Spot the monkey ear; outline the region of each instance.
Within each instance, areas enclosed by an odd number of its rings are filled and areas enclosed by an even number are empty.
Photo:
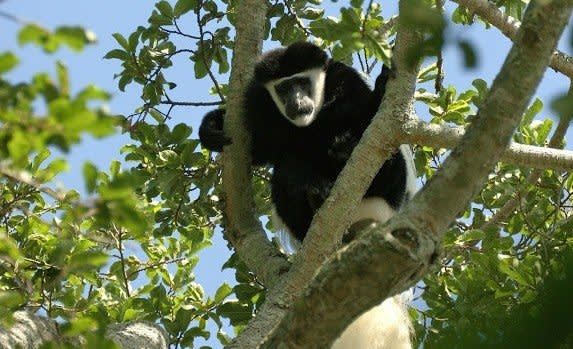
[[[226,135],[223,130],[223,126],[225,111],[224,109],[216,109],[206,114],[203,119],[199,129],[199,137],[201,144],[203,147],[212,151],[221,152],[223,151],[223,147],[232,143],[231,138]]]

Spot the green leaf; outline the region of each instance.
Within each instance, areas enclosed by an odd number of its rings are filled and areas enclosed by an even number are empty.
[[[173,18],[173,9],[168,1],[163,0],[158,3],[154,6],[159,10],[160,14],[168,18]]]
[[[177,167],[180,163],[180,158],[178,154],[174,151],[172,150],[164,150],[160,152],[159,153],[158,157],[160,161],[162,162],[157,164],[158,167],[167,166],[173,168]]]
[[[130,46],[127,40],[119,33],[115,33],[111,35],[114,37],[114,38],[122,48],[126,51],[130,51]]]
[[[86,189],[88,193],[93,193],[95,190],[97,183],[97,177],[98,171],[96,167],[96,166],[89,162],[86,162],[83,167],[83,172]]]
[[[433,63],[421,69],[418,75],[418,79],[417,82],[421,83],[433,80],[436,78],[437,74],[437,63]]]
[[[31,165],[31,170],[33,171],[37,171],[39,167],[51,154],[50,150],[47,148],[43,148],[45,149],[40,150],[36,156],[35,156],[33,161]]]
[[[10,52],[7,52],[0,54],[0,74],[7,72],[11,70],[18,65],[19,61],[18,57],[17,56]]]
[[[45,169],[38,171],[37,178],[38,182],[47,182],[54,178],[58,174],[69,169],[69,166],[66,160],[62,159],[56,159],[50,163]]]
[[[173,15],[177,18],[186,13],[196,8],[197,4],[196,0],[178,0],[174,8]]]
[[[300,17],[305,19],[314,20],[321,18],[324,14],[324,9],[322,8],[304,7],[300,12]]]
[[[49,31],[35,24],[28,24],[21,29],[18,35],[18,41],[21,46],[26,44],[33,43],[41,45],[47,41],[50,34]]]
[[[68,73],[67,67],[60,61],[59,60],[56,64],[56,72],[58,79],[59,86],[60,90],[63,95],[68,96],[70,92],[69,74]]]
[[[12,309],[14,310],[22,305],[26,300],[24,296],[20,292],[9,290],[0,290],[0,314],[5,311],[1,308],[8,309]]]
[[[182,142],[190,136],[192,131],[190,127],[185,124],[181,123],[179,124],[178,124],[173,128],[170,140],[170,143],[174,144],[178,144]]]
[[[63,327],[63,332],[68,336],[75,336],[89,332],[95,331],[98,327],[97,322],[93,319],[89,317],[80,317],[70,321],[70,323]]]
[[[214,298],[214,302],[216,303],[220,303],[232,293],[232,289],[227,283],[223,283],[217,290],[215,295]]]
[[[114,49],[110,51],[102,58],[109,59],[119,59],[125,61],[129,60],[131,57],[129,53],[120,49]]]
[[[85,45],[97,42],[96,41],[96,37],[94,33],[85,29],[81,27],[75,26],[62,26],[55,29],[54,36],[57,42],[62,43],[66,45],[70,48],[75,51],[81,51]]]
[[[119,161],[115,160],[113,160],[110,164],[110,173],[113,177],[117,177],[120,173],[121,168],[121,164]]]
[[[196,60],[195,61],[194,68],[195,78],[200,79],[206,76],[208,72],[207,68],[203,62],[203,60],[202,59],[198,59]]]
[[[230,301],[220,305],[217,309],[217,314],[224,317],[228,318],[233,326],[242,325],[246,324],[252,317],[252,312],[251,308],[247,305],[234,301]]]

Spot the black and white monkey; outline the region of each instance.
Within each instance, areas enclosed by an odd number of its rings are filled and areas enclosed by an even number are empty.
[[[379,107],[391,71],[384,66],[372,90],[356,70],[340,62],[329,59],[326,53],[316,45],[306,42],[299,42],[286,47],[272,50],[262,55],[256,64],[254,76],[245,94],[244,103],[245,124],[251,135],[251,154],[254,165],[271,165],[273,169],[271,184],[272,200],[279,218],[298,243],[303,240],[315,213],[327,197],[336,179]],[[397,349],[410,348],[410,323],[402,295],[389,299],[356,319],[333,344],[332,349],[354,348]],[[385,162],[374,179],[357,211],[354,222],[370,219],[383,223],[388,220],[415,192],[415,175],[410,147],[405,145],[397,149],[393,156]],[[219,152],[232,141],[223,131],[225,110],[219,109],[206,114],[198,131],[202,145],[208,149]]]

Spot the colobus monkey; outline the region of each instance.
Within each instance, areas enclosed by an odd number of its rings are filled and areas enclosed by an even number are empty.
[[[304,238],[314,214],[326,199],[336,179],[378,108],[391,70],[384,66],[372,91],[356,69],[328,58],[326,53],[316,45],[306,42],[298,42],[287,47],[272,50],[262,55],[256,64],[254,76],[245,94],[244,103],[245,124],[251,135],[251,153],[254,165],[271,165],[273,169],[271,184],[272,200],[279,218],[293,237],[300,243]],[[395,349],[410,348],[410,325],[405,304],[399,295],[387,300],[359,317],[343,333],[333,345],[332,349],[355,348]],[[415,176],[410,146],[401,146],[383,165],[366,193],[353,222],[369,219],[384,223],[412,196],[415,189]],[[232,141],[223,131],[225,110],[219,109],[206,114],[198,131],[202,145],[208,149],[219,152]]]

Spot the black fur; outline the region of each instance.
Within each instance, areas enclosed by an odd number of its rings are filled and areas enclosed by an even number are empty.
[[[287,47],[278,48],[264,53],[259,59],[255,68],[255,80],[260,83],[263,84],[269,81],[292,75],[305,70],[313,68],[324,67],[328,60],[326,53],[317,46],[307,42],[296,42]]]
[[[327,58],[326,53],[316,46],[309,43],[297,43],[288,47],[271,51],[262,56],[255,69],[255,76],[246,92],[245,105],[245,123],[252,136],[251,153],[254,165],[273,165],[273,174],[271,184],[273,202],[280,217],[298,240],[303,241],[314,214],[327,197],[336,179],[378,108],[390,73],[388,68],[384,67],[375,84],[375,88],[372,92],[359,74],[352,68],[342,63]],[[263,84],[269,81],[321,66],[326,71],[324,101],[316,120],[306,127],[298,127],[289,122],[279,111]],[[398,209],[404,199],[406,183],[406,164],[401,152],[397,151],[382,167],[364,197],[383,197],[393,208]],[[202,144],[208,149],[219,151],[231,141],[222,133],[223,110],[209,112],[203,120],[199,133]]]

